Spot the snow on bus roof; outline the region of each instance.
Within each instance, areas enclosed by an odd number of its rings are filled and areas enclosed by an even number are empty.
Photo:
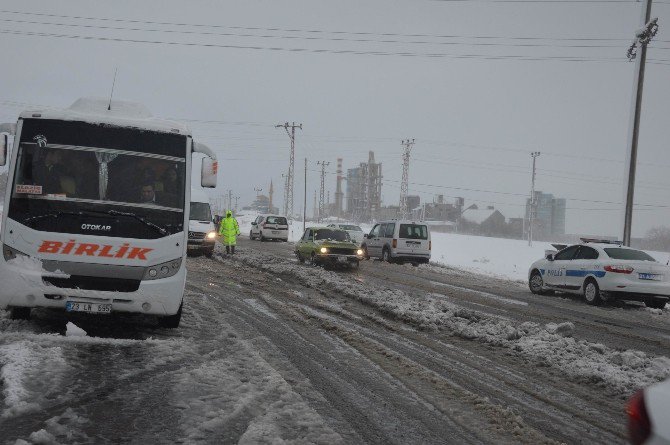
[[[155,118],[147,107],[142,104],[128,101],[112,100],[110,105],[109,99],[97,98],[80,98],[67,109],[57,109],[27,110],[20,113],[20,118],[36,118],[83,122],[95,124],[104,124],[122,127],[132,127],[144,129],[151,131],[165,132],[186,135],[191,135],[191,130],[184,124],[177,122]]]

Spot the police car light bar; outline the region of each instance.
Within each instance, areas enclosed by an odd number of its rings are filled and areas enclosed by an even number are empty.
[[[622,245],[623,243],[622,241],[608,240],[599,239],[587,238],[580,238],[580,240],[584,243],[592,243],[611,244]]]

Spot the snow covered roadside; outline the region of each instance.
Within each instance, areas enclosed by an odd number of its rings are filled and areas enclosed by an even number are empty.
[[[522,240],[433,232],[431,236],[432,242],[432,255],[431,262],[471,272],[513,280],[527,280],[528,269],[533,262],[544,257],[545,250],[556,250],[549,242],[535,241],[530,248],[526,240]],[[668,260],[669,256],[667,252],[651,252],[647,252],[664,265]]]
[[[449,301],[449,290],[445,289],[444,294],[425,294],[421,299],[390,288],[371,288],[357,282],[349,275],[291,263],[267,255],[261,256],[250,251],[246,251],[237,259],[247,264],[274,274],[285,274],[299,280],[301,284],[314,289],[330,289],[377,309],[382,313],[423,330],[441,332],[511,350],[536,366],[548,366],[558,369],[569,378],[575,381],[602,386],[613,394],[626,396],[637,389],[659,381],[670,375],[670,359],[664,356],[655,357],[636,350],[618,351],[607,346],[573,338],[574,325],[560,320],[544,325],[532,322],[517,323],[477,311],[464,308]]]
[[[122,339],[95,337],[68,321],[64,335],[56,333],[36,333],[39,328],[32,322],[10,320],[0,310],[0,428],[29,413],[34,423],[32,433],[17,437],[0,434],[9,443],[90,443],[97,424],[106,420],[99,417],[100,406],[109,403],[140,424],[151,423],[160,431],[163,419],[172,419],[170,437],[150,436],[159,432],[136,431],[137,443],[170,442],[197,443],[225,442],[234,437],[240,443],[306,443],[339,444],[343,440],[326,422],[256,350],[248,341],[240,339],[230,326],[218,324],[208,333],[199,314],[183,319],[182,336],[168,338]],[[208,305],[205,295],[192,295],[192,312],[199,306],[199,300]],[[109,400],[99,399],[97,394],[112,394]],[[154,412],[145,412],[148,403]]]

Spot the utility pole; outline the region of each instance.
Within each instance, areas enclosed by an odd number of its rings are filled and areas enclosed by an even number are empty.
[[[230,188],[228,191],[228,210],[232,210],[232,191]]]
[[[343,178],[342,163],[343,159],[338,157],[337,162],[337,177],[336,181],[335,202],[335,213],[338,218],[338,222],[342,214],[343,202],[342,182]]]
[[[295,129],[298,128],[302,130],[302,124],[296,125],[294,121],[292,124],[287,123],[276,125],[276,128],[284,127],[290,139],[290,149],[289,168],[286,183],[284,197],[284,212],[290,220],[293,218],[293,201],[294,173],[295,143]],[[291,131],[288,131],[290,127]]]
[[[318,216],[317,197],[317,192],[315,189],[314,194],[313,215],[314,219],[317,220],[318,220]]]
[[[237,214],[238,208],[238,201],[240,197],[241,196],[238,196],[234,197],[235,200],[234,213]]]
[[[646,6],[642,12],[642,28],[636,32],[635,38],[627,53],[629,60],[637,59],[635,69],[635,79],[632,97],[632,109],[630,119],[624,178],[624,199],[625,205],[624,214],[623,241],[624,246],[630,246],[634,191],[636,168],[636,161],[638,148],[639,126],[640,121],[647,46],[658,31],[657,18],[650,20],[652,0],[646,0]],[[638,46],[641,52],[637,58]]]
[[[535,188],[536,166],[536,158],[541,154],[538,150],[537,152],[531,152],[532,162],[532,170],[531,189],[531,193],[529,215],[528,241],[528,245],[532,247],[532,237],[533,223],[535,218],[536,206],[537,204],[535,198]]]
[[[325,182],[325,167],[330,164],[330,162],[322,161],[317,161],[317,165],[321,165],[321,178],[319,198],[318,217],[318,221],[321,222],[324,216]]]
[[[304,177],[304,192],[303,213],[303,233],[305,232],[306,228],[306,211],[307,189],[307,162],[308,164],[307,158],[305,158]]]
[[[404,147],[403,160],[403,165],[401,187],[399,209],[400,218],[407,219],[408,215],[407,197],[408,191],[408,178],[410,155],[411,150],[414,143],[415,139],[410,140],[409,139],[401,141]]]
[[[273,183],[271,178],[271,182],[269,190],[269,196],[268,209],[268,213],[273,213],[272,207],[273,209],[273,194],[274,192],[273,187]]]

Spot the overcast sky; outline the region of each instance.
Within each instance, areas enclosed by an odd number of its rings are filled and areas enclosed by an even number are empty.
[[[642,4],[631,1],[536,1],[524,2],[411,0],[263,1],[0,1],[0,52],[4,57],[0,74],[0,119],[11,122],[27,104],[65,108],[81,96],[109,96],[114,70],[118,68],[115,98],[143,102],[157,117],[183,119],[191,126],[195,138],[212,146],[222,160],[218,192],[224,194],[229,188],[245,205],[255,197],[254,187],[267,191],[271,178],[275,185],[275,203],[282,205],[282,176],[288,165],[289,140],[283,129],[274,126],[286,121],[304,124],[296,139],[295,209],[302,209],[304,157],[309,159],[308,212],[318,185],[317,160],[329,161],[333,173],[337,157],[343,157],[345,169],[359,165],[372,149],[384,168],[383,204],[397,204],[400,190],[402,139],[416,138],[410,169],[410,193],[429,201],[443,193],[448,201],[463,195],[467,204],[494,205],[507,217],[521,216],[530,187],[531,151],[540,151],[536,189],[568,199],[566,230],[570,233],[619,235],[621,231],[624,163],[635,64],[627,62],[626,51],[640,22]],[[670,101],[670,40],[667,36],[670,2],[655,2],[652,15],[659,17],[660,30],[649,50],[644,92],[633,235],[642,236],[651,227],[670,223],[670,152],[667,142]],[[333,200],[335,176],[326,177]]]

